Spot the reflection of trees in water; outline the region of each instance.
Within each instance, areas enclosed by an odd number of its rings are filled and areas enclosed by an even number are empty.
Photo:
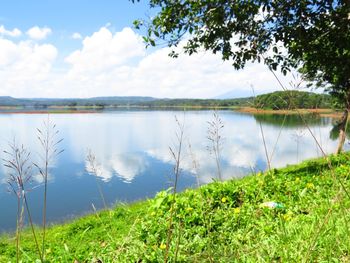
[[[289,128],[294,128],[301,127],[305,126],[304,122],[299,115],[289,114],[291,115],[275,114],[256,114],[258,115],[253,115],[256,121],[267,125],[276,126],[280,127],[284,120],[284,127]],[[320,117],[319,115],[313,114],[304,114],[303,118],[309,126],[325,126],[330,124],[332,119],[328,118]]]
[[[272,114],[256,114],[258,115],[253,115],[255,120],[262,123],[266,125],[282,127],[281,126],[284,121],[284,128],[301,128],[306,126],[303,121],[299,115],[294,115]],[[330,118],[325,117],[321,117],[315,114],[307,114],[302,116],[307,124],[311,127],[319,126],[318,127],[330,125],[334,126],[330,131],[329,139],[333,140],[337,140],[339,136],[339,123],[334,121]],[[350,138],[350,127],[348,127],[346,131],[346,135],[349,140]],[[298,136],[296,133],[294,137],[296,141]]]
[[[333,122],[333,127],[330,132],[330,136],[329,136],[331,140],[337,140],[339,136],[340,131],[340,127],[339,122],[335,122],[334,124]],[[350,127],[347,127],[346,132],[346,138],[349,139],[350,139]]]

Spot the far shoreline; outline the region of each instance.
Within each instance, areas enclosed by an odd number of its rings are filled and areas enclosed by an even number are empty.
[[[180,105],[158,106],[132,105],[117,105],[115,106],[96,107],[86,106],[78,106],[74,107],[66,106],[51,106],[47,108],[36,108],[16,106],[0,106],[0,114],[82,114],[103,113],[108,111],[119,110],[137,109],[144,110],[164,110],[168,109],[183,110],[230,110],[242,113],[253,114],[272,114],[285,115],[308,114],[315,114],[324,117],[328,117],[337,119],[341,117],[342,113],[331,109],[283,109],[279,110],[267,109],[260,109],[252,107],[224,106]]]
[[[278,110],[268,109],[260,109],[252,107],[242,107],[236,110],[236,111],[244,113],[255,114],[272,114],[287,115],[308,114],[313,114],[318,115],[322,117],[326,117],[335,118],[337,119],[341,117],[342,113],[334,110],[332,109],[285,109]]]

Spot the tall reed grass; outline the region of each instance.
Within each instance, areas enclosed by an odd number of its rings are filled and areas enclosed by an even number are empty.
[[[43,206],[42,229],[42,258],[45,259],[45,243],[46,237],[47,215],[47,201],[48,183],[49,169],[52,164],[57,156],[63,152],[63,149],[59,149],[59,144],[64,140],[58,137],[59,131],[56,126],[56,124],[51,121],[49,115],[48,115],[46,120],[43,123],[43,128],[37,128],[38,135],[37,137],[41,147],[42,152],[39,155],[40,163],[33,163],[38,170],[42,178],[44,183]]]
[[[20,262],[20,240],[21,232],[24,220],[24,208],[27,212],[28,218],[31,228],[37,251],[38,255],[43,263],[43,256],[38,243],[37,237],[32,219],[31,213],[28,202],[27,197],[27,193],[31,190],[30,186],[29,186],[32,180],[32,171],[33,165],[30,158],[30,152],[22,145],[18,145],[15,139],[9,145],[9,150],[4,152],[5,156],[6,156],[3,160],[3,165],[7,168],[8,180],[9,191],[15,194],[17,201],[17,209],[16,232],[16,258],[17,262]]]

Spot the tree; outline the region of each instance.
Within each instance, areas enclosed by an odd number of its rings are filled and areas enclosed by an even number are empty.
[[[150,8],[156,8],[157,12],[149,21],[138,20],[134,22],[135,28],[146,27],[147,33],[144,39],[147,44],[153,46],[161,42],[165,43],[170,47],[175,47],[184,42],[183,50],[190,55],[201,50],[209,50],[215,53],[221,53],[222,59],[231,61],[235,69],[242,69],[248,61],[256,61],[265,63],[273,70],[281,70],[285,75],[291,68],[297,68],[313,86],[323,87],[343,104],[344,114],[339,124],[340,132],[337,152],[341,151],[345,138],[345,131],[350,108],[350,0],[256,0],[150,0]],[[171,51],[170,56],[177,57],[178,53]],[[140,0],[130,0],[136,2]]]

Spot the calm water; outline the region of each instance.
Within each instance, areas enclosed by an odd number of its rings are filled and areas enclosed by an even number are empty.
[[[170,187],[173,163],[168,146],[176,147],[176,129],[175,114],[181,120],[185,117],[185,145],[181,162],[182,174],[179,182],[181,190],[187,187],[195,187],[196,179],[188,147],[189,141],[198,165],[199,179],[201,183],[211,182],[216,175],[215,160],[208,150],[207,124],[212,118],[212,111],[189,111],[185,113],[172,111],[138,111],[120,111],[90,114],[51,114],[50,119],[56,123],[63,141],[60,146],[64,151],[57,159],[50,169],[50,176],[48,198],[48,221],[58,222],[93,211],[92,204],[97,208],[102,208],[102,203],[98,191],[97,180],[101,186],[106,200],[109,205],[119,202],[129,202],[154,196],[156,192]],[[320,152],[311,136],[297,116],[262,116],[256,116],[228,111],[221,111],[219,114],[224,123],[221,157],[222,173],[225,179],[242,177],[253,170],[265,170],[267,165],[259,125],[262,125],[269,153],[272,157],[272,166],[279,167],[313,157],[320,156]],[[35,162],[40,151],[36,130],[48,116],[43,114],[1,114],[0,119],[0,151],[8,149],[8,143],[15,136],[17,141],[24,144],[31,152]],[[15,229],[16,209],[16,197],[6,192],[6,170],[1,164],[0,173],[0,231],[6,231]],[[328,118],[307,118],[312,130],[326,152],[335,151],[336,141],[330,140],[330,132],[332,128],[332,121]],[[28,195],[30,205],[35,222],[40,223],[43,191],[42,179],[34,168],[32,190]],[[88,165],[86,161],[87,149],[91,149],[99,163],[98,167],[101,172],[99,178],[86,172]],[[278,142],[272,155],[273,148],[278,138]],[[279,129],[284,120],[284,129]]]

